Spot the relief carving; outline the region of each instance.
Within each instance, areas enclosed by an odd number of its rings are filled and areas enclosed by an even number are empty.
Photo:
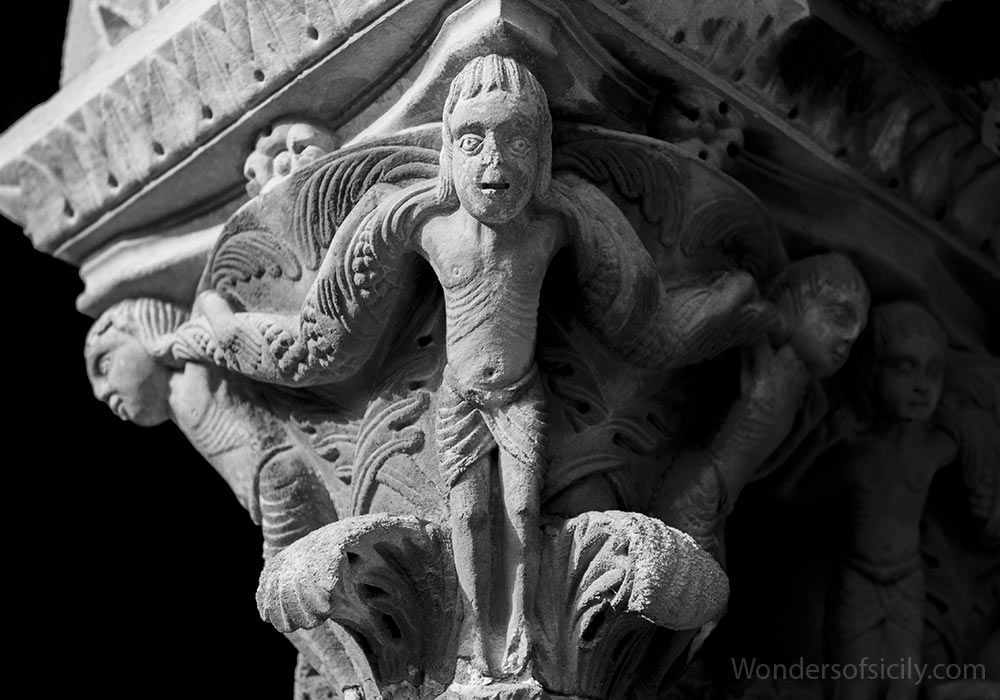
[[[172,421],[225,481],[262,533],[262,567],[255,599],[260,616],[299,651],[295,696],[375,700],[663,700],[669,698],[976,698],[991,681],[920,684],[890,677],[787,680],[719,671],[740,657],[852,665],[879,658],[957,663],[986,658],[1000,643],[1000,362],[989,314],[996,305],[996,198],[983,198],[1000,173],[995,151],[937,81],[914,91],[897,79],[883,46],[833,3],[761,2],[676,3],[512,0],[246,3],[91,0],[109,51],[150,22],[166,37],[110,85],[88,86],[66,115],[0,160],[0,204],[36,229],[40,246],[74,260],[101,260],[105,285],[81,304],[100,313],[83,348],[94,395],[121,418],[145,427]],[[941,1],[910,10],[875,1],[853,3],[894,29],[931,22]],[[197,228],[197,255],[150,257],[174,250]],[[212,184],[201,148],[226,155]],[[123,276],[124,260],[149,263]],[[868,196],[881,177],[890,193]]]

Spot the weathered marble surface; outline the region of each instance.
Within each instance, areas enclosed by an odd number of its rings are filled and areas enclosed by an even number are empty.
[[[532,697],[543,692],[614,698],[630,685],[642,697],[670,695],[659,681],[692,635],[651,633],[650,622],[683,628],[706,621],[725,596],[696,601],[670,581],[691,540],[677,539],[660,521],[688,532],[725,566],[734,582],[728,613],[674,689],[725,683],[725,674],[704,673],[739,652],[779,660],[790,650],[844,662],[858,654],[907,654],[937,662],[985,658],[997,617],[997,200],[985,197],[1000,173],[986,122],[992,108],[966,99],[835,3],[765,3],[720,21],[724,7],[472,2],[437,31],[433,7],[401,2],[381,35],[355,25],[353,51],[385,47],[384,32],[427,32],[407,75],[393,74],[388,55],[365,67],[382,82],[362,100],[371,106],[322,121],[339,97],[254,76],[262,106],[217,136],[172,122],[178,164],[107,177],[107,186],[145,189],[118,204],[90,186],[86,198],[65,197],[103,174],[81,157],[110,122],[79,121],[71,106],[111,77],[106,66],[90,71],[35,120],[25,120],[2,140],[5,210],[26,218],[36,244],[80,264],[88,289],[78,303],[100,319],[86,345],[94,392],[123,417],[147,425],[171,418],[221,474],[264,532],[260,610],[343,695]],[[477,202],[478,179],[464,184],[458,167],[458,209],[489,228],[536,208],[527,231],[561,234],[536,183],[551,172],[579,242],[538,282],[537,344],[519,338],[505,297],[519,285],[500,275],[496,307],[471,318],[497,320],[482,353],[451,339],[459,317],[441,253],[426,254],[434,272],[409,265],[381,269],[387,240],[343,246],[367,212],[378,221],[393,205],[392,189],[446,180],[437,174],[440,129],[415,128],[440,114],[448,81],[471,58],[499,51],[528,61],[545,87],[554,119],[552,164],[542,156],[504,184],[516,195],[498,210]],[[448,424],[442,406],[482,425],[456,431],[460,454],[485,476],[498,467],[469,440],[484,429],[503,455],[517,454],[510,428],[537,432],[535,464],[545,481],[526,487],[520,479],[464,495],[448,480]],[[252,46],[278,6],[226,10],[223,3],[117,8],[133,27],[108,40],[145,61],[149,52],[136,38],[174,36],[170,56],[182,65],[194,15],[218,4],[230,30],[247,21]],[[846,566],[835,557],[795,566],[756,550],[754,543],[783,512],[788,518],[774,542],[792,539],[812,492],[858,516],[832,520],[815,537],[832,545],[844,540]],[[330,276],[347,330],[296,336],[295,325],[273,318],[313,314],[300,304],[307,289],[344,263],[347,277]],[[611,597],[591,608],[587,596],[545,585],[535,595],[532,571],[586,570],[586,559],[560,559],[577,545],[616,553],[582,575]],[[802,267],[819,252],[838,251],[861,282],[839,291],[840,277],[818,268],[790,285],[794,313],[778,303],[789,258]],[[491,549],[474,541],[491,500],[517,495],[540,507],[507,507],[514,536]],[[404,289],[403,312],[375,310],[374,333],[342,313],[386,282]],[[514,399],[466,391],[490,359],[516,365],[489,391],[510,391]],[[804,604],[804,624],[778,625],[774,642],[746,641],[770,622],[760,614]],[[500,144],[519,108],[480,107],[486,142]],[[351,62],[339,48],[308,74],[339,87]],[[865,55],[845,96],[823,82],[823,70],[843,71],[858,46]],[[32,185],[36,134],[61,185]],[[129,328],[131,312],[153,296],[180,306]],[[894,32],[932,20],[861,7]],[[568,621],[561,595],[585,612],[567,645],[551,636]],[[771,568],[798,582],[796,596],[768,584],[759,571]],[[489,282],[493,254],[454,261]],[[874,606],[906,635],[872,636]],[[497,598],[498,570],[521,592],[486,614]],[[914,299],[938,320],[881,311]],[[338,356],[339,338],[371,335],[375,342]],[[298,693],[321,692],[303,665]],[[536,125],[518,137],[544,155]],[[66,147],[65,134],[90,133],[90,145]],[[615,634],[631,640],[628,654],[609,653]],[[517,382],[534,359],[542,380]],[[243,197],[215,195],[246,179]],[[317,386],[305,394],[275,387],[303,382]],[[517,90],[498,92],[537,111]],[[811,83],[789,67],[812,64]],[[874,698],[875,686],[839,690]],[[754,685],[747,693],[800,692]],[[875,319],[862,333],[870,295]]]

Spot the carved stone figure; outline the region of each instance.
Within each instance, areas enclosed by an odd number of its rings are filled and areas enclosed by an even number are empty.
[[[797,456],[801,461],[780,490],[801,499],[847,495],[848,528],[844,538],[844,551],[833,585],[835,601],[828,610],[826,629],[829,660],[841,664],[860,664],[864,658],[906,659],[919,666],[925,613],[925,575],[921,557],[921,521],[934,475],[962,454],[962,478],[986,543],[995,540],[1000,505],[994,485],[1000,464],[996,452],[998,422],[995,413],[996,369],[991,362],[948,355],[948,339],[938,322],[925,310],[912,302],[899,301],[876,306],[857,354],[855,398],[832,413],[836,426],[823,444]],[[911,677],[880,678],[873,675],[829,681],[837,697],[873,698],[886,691],[889,697],[916,697],[918,686]],[[949,401],[939,403],[950,372]]]
[[[34,247],[78,267],[86,289],[76,307],[96,319],[84,348],[94,394],[123,419],[145,426],[171,421],[224,479],[263,533],[256,611],[299,651],[295,697],[401,700],[648,700],[728,698],[974,698],[996,691],[1000,609],[1000,300],[999,95],[982,3],[894,0],[669,2],[636,0],[71,0],[59,94],[0,136],[0,211],[23,227]],[[858,663],[861,657],[983,665],[988,679],[910,684],[908,679],[776,679],[774,663]],[[171,632],[218,635],[217,608],[247,597],[233,589],[174,613],[182,588],[154,575],[141,589]],[[48,343],[34,343],[24,395],[52,395],[39,380],[56,381]],[[55,303],[19,322],[27,337],[53,337]],[[185,485],[152,481],[139,469],[118,502]],[[94,610],[127,609],[128,589],[93,586]],[[43,402],[23,419],[57,435],[58,421]],[[733,663],[753,658],[772,676],[740,677]],[[80,461],[115,460],[83,440]],[[78,519],[64,507],[48,508],[52,522]],[[142,666],[122,647],[119,669]],[[109,557],[105,579],[127,578]]]
[[[320,124],[302,118],[286,117],[266,127],[258,137],[253,151],[244,162],[244,176],[247,180],[246,191],[251,198],[275,186],[317,159],[324,154],[334,150],[339,145],[331,132]]]
[[[530,613],[537,576],[539,497],[546,461],[545,400],[534,362],[539,294],[550,261],[560,249],[567,248],[581,296],[580,313],[587,327],[626,360],[649,367],[667,368],[707,358],[775,325],[769,305],[753,304],[754,282],[747,272],[732,272],[706,285],[667,289],[626,218],[596,188],[574,175],[551,180],[551,124],[544,90],[531,73],[513,59],[492,55],[473,59],[454,80],[444,106],[440,177],[396,191],[378,184],[364,195],[338,229],[300,313],[292,316],[237,311],[216,291],[203,292],[198,301],[205,314],[177,330],[183,350],[258,380],[291,385],[328,383],[349,378],[366,361],[414,271],[414,256],[426,258],[444,290],[447,362],[438,407],[437,448],[449,497],[451,530],[459,580],[469,605],[475,666],[490,677],[516,676],[524,672],[531,653]],[[493,449],[497,449],[505,523],[497,536],[492,520],[489,489]],[[631,307],[638,311],[624,325],[611,310]],[[499,610],[492,610],[496,587],[507,592]],[[501,541],[498,569],[493,565],[495,541]]]
[[[796,260],[773,283],[770,297],[784,317],[785,337],[777,348],[763,338],[742,350],[741,393],[716,434],[704,446],[684,451],[665,474],[653,502],[652,513],[667,523],[691,534],[701,546],[723,561],[721,526],[747,482],[772,472],[826,414],[827,401],[820,381],[830,377],[846,363],[852,345],[866,324],[869,299],[868,289],[860,273],[847,258],[837,253]]]
[[[210,366],[187,363],[179,366],[171,357],[170,336],[188,317],[187,311],[169,303],[145,298],[122,301],[103,313],[90,330],[85,349],[87,368],[96,397],[107,404],[117,416],[142,426],[152,426],[172,419],[207,460],[226,481],[255,523],[262,525],[265,557],[269,557],[308,532],[338,518],[333,497],[317,472],[316,459],[290,435],[286,425],[277,419],[265,397],[238,377],[226,376]]]

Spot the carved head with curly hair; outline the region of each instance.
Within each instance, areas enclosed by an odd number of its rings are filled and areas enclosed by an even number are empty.
[[[797,353],[817,378],[829,377],[843,366],[854,343],[866,324],[870,298],[868,288],[860,272],[846,256],[837,252],[800,259],[790,265],[772,282],[769,298],[785,316],[791,331],[791,342]]]
[[[122,419],[144,426],[158,425],[170,418],[169,397],[169,380],[178,365],[170,358],[168,337],[188,318],[188,312],[180,307],[157,299],[142,298],[122,301],[105,311],[88,331],[84,351],[88,373],[96,398],[108,404],[112,411]]]

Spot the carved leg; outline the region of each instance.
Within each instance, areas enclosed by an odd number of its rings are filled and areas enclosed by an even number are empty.
[[[709,455],[700,451],[682,455],[671,468],[661,485],[652,505],[651,514],[670,526],[679,529],[692,537],[700,547],[711,554],[721,563],[721,555],[716,536],[720,513],[720,505],[723,499],[722,483]]]
[[[450,519],[454,557],[458,581],[466,602],[466,614],[471,618],[465,626],[471,633],[471,660],[473,667],[485,675],[493,676],[495,666],[489,653],[490,625],[490,603],[494,544],[491,537],[489,504],[490,500],[489,468],[491,459],[487,455],[468,468],[455,482],[450,491]]]
[[[877,698],[882,681],[878,676],[874,665],[887,656],[885,641],[885,612],[882,608],[879,595],[880,585],[853,568],[848,568],[843,572],[841,584],[834,610],[832,644],[831,652],[834,660],[841,665],[842,677],[833,681],[833,699],[838,700],[867,700]]]
[[[900,679],[889,679],[889,688],[886,696],[887,700],[912,700],[917,697],[919,686],[913,681],[917,680],[904,674],[918,668],[922,661],[923,618],[924,612],[925,588],[922,571],[918,570],[892,584],[889,594],[894,600],[893,608],[885,623],[886,645],[886,662],[891,663],[901,662],[908,665]]]
[[[504,575],[511,602],[506,638],[506,651],[503,669],[505,673],[518,674],[524,670],[530,658],[532,645],[533,621],[527,619],[533,609],[534,592],[537,583],[541,541],[539,519],[541,482],[539,465],[525,465],[501,448],[500,463],[506,521],[504,525],[503,548]]]

